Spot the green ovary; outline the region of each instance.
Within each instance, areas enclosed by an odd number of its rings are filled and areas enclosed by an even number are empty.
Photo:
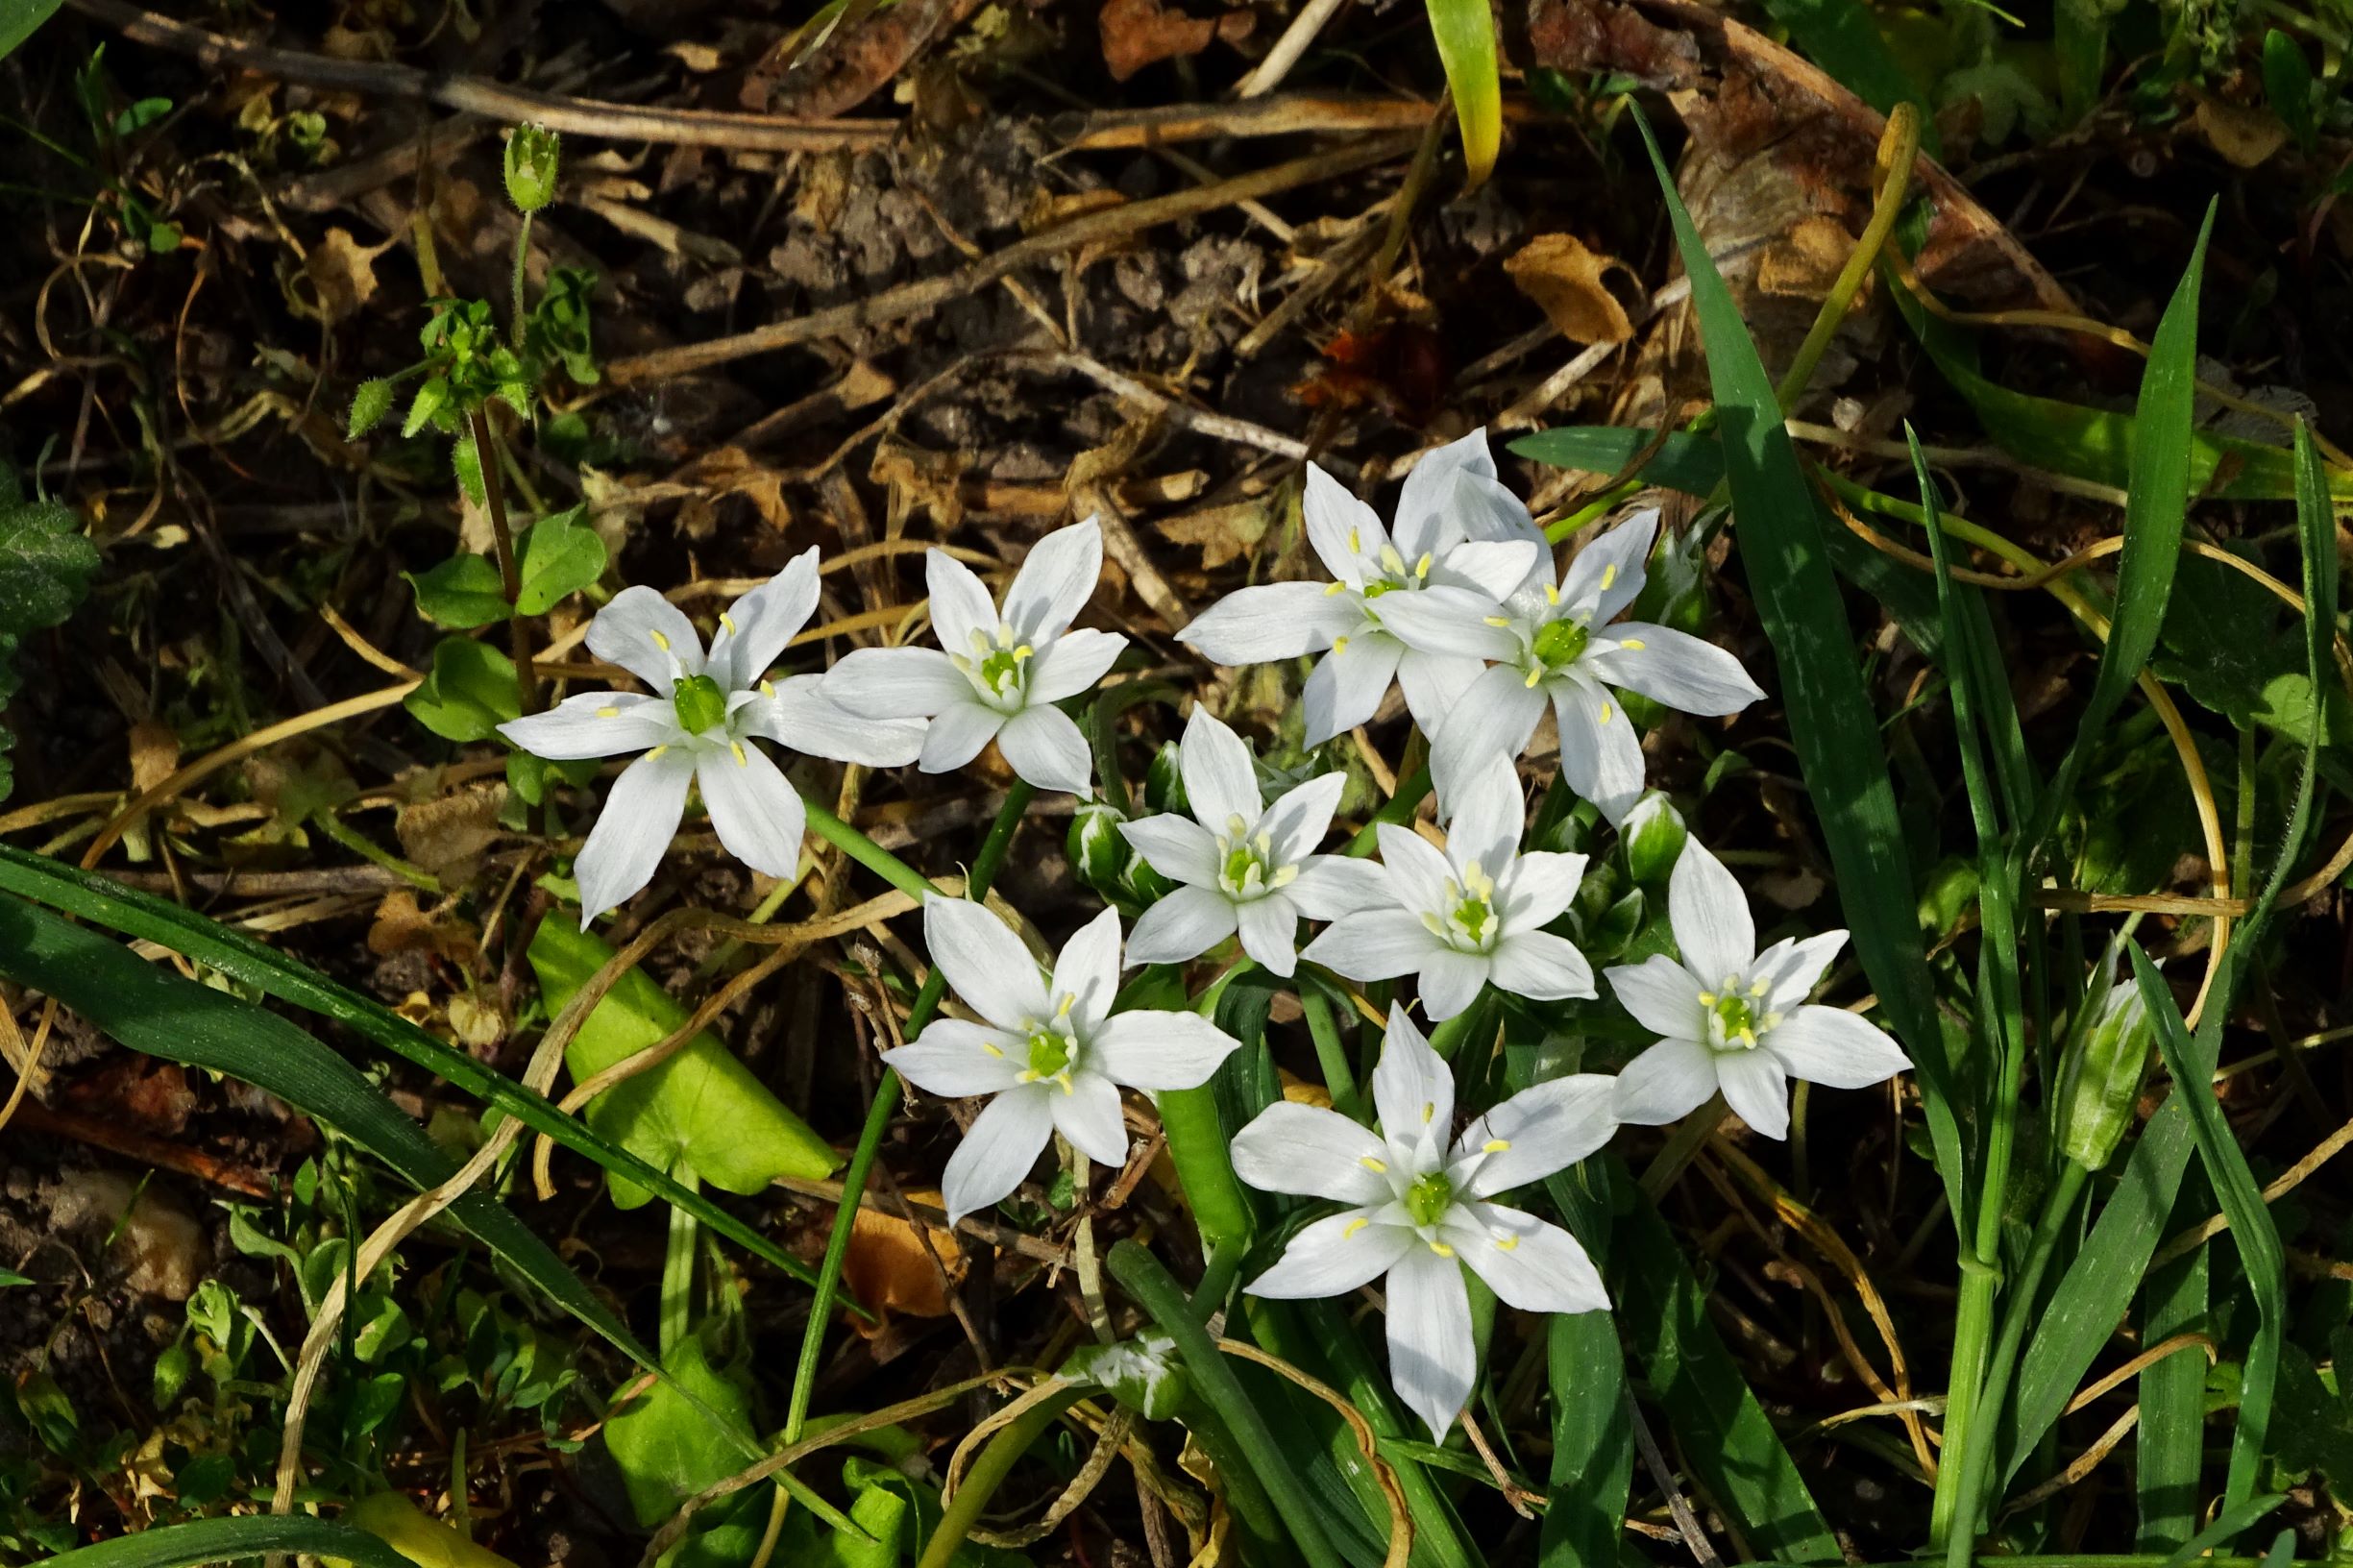
[[[1416,1179],[1402,1199],[1416,1225],[1431,1226],[1437,1224],[1453,1205],[1454,1190],[1451,1183],[1443,1173],[1434,1172]]]
[[[1708,1004],[1710,1009],[1712,1043],[1719,1048],[1753,1048],[1757,1043],[1758,1020],[1749,999],[1733,992],[1729,985]]]
[[[1535,633],[1530,648],[1534,659],[1547,670],[1559,670],[1572,664],[1582,654],[1590,640],[1590,630],[1581,623],[1568,618],[1546,623]]]
[[[1042,1081],[1061,1078],[1069,1070],[1077,1051],[1075,1037],[1048,1028],[1041,1028],[1031,1034],[1028,1041],[1027,1068],[1031,1079]]]
[[[699,674],[680,678],[674,687],[674,706],[678,723],[688,734],[699,735],[723,723],[726,717],[726,696],[711,676]]]

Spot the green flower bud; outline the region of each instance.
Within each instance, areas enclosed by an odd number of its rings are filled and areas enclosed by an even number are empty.
[[[551,204],[557,188],[559,166],[559,137],[556,132],[527,122],[515,128],[508,138],[504,158],[504,184],[511,201],[520,211],[530,214]]]
[[[2104,1169],[2135,1117],[2136,1106],[2154,1042],[2154,1031],[2137,984],[2129,981],[2112,988],[2077,1033],[2081,1044],[2070,1066],[2061,1129],[2061,1146],[2066,1157],[2091,1173]]]
[[[1621,835],[1628,870],[1637,883],[1654,887],[1664,885],[1687,839],[1684,821],[1665,795],[1653,791],[1642,798],[1623,821]]]
[[[380,378],[363,381],[355,392],[349,417],[348,433],[351,439],[357,439],[382,421],[390,411],[394,397],[394,387],[388,380]]]
[[[1119,889],[1122,874],[1127,869],[1132,852],[1119,829],[1120,814],[1115,807],[1097,802],[1084,804],[1073,814],[1066,837],[1066,852],[1076,876],[1100,895],[1110,900]]]
[[[1586,924],[1581,944],[1591,958],[1614,957],[1622,953],[1641,930],[1648,912],[1646,894],[1637,887],[1606,908],[1599,919]]]
[[[1189,814],[1189,807],[1181,773],[1181,747],[1174,740],[1164,743],[1148,766],[1143,788],[1144,802],[1150,813]]]

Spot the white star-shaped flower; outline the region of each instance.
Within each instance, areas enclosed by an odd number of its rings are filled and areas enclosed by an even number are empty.
[[[1451,809],[1455,790],[1492,756],[1515,758],[1525,750],[1549,702],[1556,715],[1562,774],[1572,789],[1616,823],[1640,796],[1645,779],[1640,738],[1614,699],[1613,687],[1630,690],[1677,710],[1708,717],[1734,714],[1763,695],[1733,654],[1701,639],[1664,626],[1613,621],[1640,593],[1659,514],[1651,508],[1604,534],[1577,555],[1556,586],[1541,581],[1513,595],[1505,610],[1475,618],[1449,604],[1417,600],[1399,606],[1390,616],[1399,636],[1436,654],[1497,660],[1469,685],[1432,735],[1431,772],[1442,806]]]
[[[1262,1190],[1329,1199],[1351,1207],[1304,1227],[1275,1264],[1246,1286],[1248,1293],[1281,1300],[1346,1295],[1384,1274],[1392,1382],[1400,1397],[1441,1442],[1468,1400],[1477,1376],[1477,1350],[1463,1268],[1472,1269],[1505,1303],[1527,1311],[1574,1313],[1608,1310],[1606,1290],[1583,1248],[1568,1232],[1524,1212],[1486,1200],[1561,1170],[1605,1144],[1614,1130],[1610,1078],[1584,1073],[1543,1083],[1512,1096],[1472,1123],[1448,1148],[1456,1094],[1451,1071],[1397,1005],[1372,1085],[1382,1137],[1333,1111],[1288,1102],[1273,1104],[1239,1133],[1232,1148],[1236,1172]]]
[[[1127,641],[1118,634],[1070,627],[1101,576],[1102,548],[1098,525],[1092,518],[1052,532],[1032,547],[1008,590],[1002,613],[977,575],[941,550],[926,552],[930,614],[942,649],[912,648],[858,649],[842,658],[826,677],[826,695],[846,710],[876,719],[926,717],[932,721],[919,762],[926,773],[960,770],[994,739],[1013,771],[1035,787],[1087,796],[1091,790],[1092,757],[1075,723],[1052,704],[1089,690],[1109,669]]]
[[[604,692],[575,695],[551,710],[501,724],[500,732],[522,750],[558,762],[644,751],[618,778],[576,863],[584,929],[592,919],[633,895],[650,881],[681,821],[690,782],[698,788],[723,845],[745,864],[772,876],[789,877],[797,871],[805,823],[803,803],[775,763],[748,740],[761,735],[802,753],[882,768],[914,761],[924,740],[919,723],[865,722],[845,713],[820,694],[820,676],[804,675],[770,683],[766,669],[806,623],[819,601],[819,552],[814,547],[729,606],[707,652],[685,614],[649,586],[626,587],[597,614],[586,639],[591,653],[634,674],[655,695]]]
[[[1851,1012],[1803,1001],[1849,937],[1844,929],[1780,942],[1759,955],[1747,899],[1728,869],[1694,840],[1685,845],[1670,876],[1669,916],[1682,962],[1661,955],[1605,971],[1613,992],[1637,1021],[1662,1038],[1627,1066],[1616,1081],[1616,1115],[1628,1123],[1661,1124],[1681,1118],[1721,1090],[1728,1106],[1760,1135],[1781,1139],[1788,1129],[1787,1079],[1794,1077],[1831,1088],[1855,1089],[1880,1083],[1912,1065],[1892,1038]]]
[[[1576,894],[1587,858],[1581,854],[1518,850],[1524,805],[1514,768],[1498,757],[1462,789],[1443,853],[1409,828],[1383,822],[1378,834],[1390,897],[1383,906],[1341,917],[1310,943],[1303,956],[1362,982],[1418,971],[1422,1004],[1429,1018],[1439,1021],[1463,1012],[1489,981],[1505,992],[1538,1000],[1595,996],[1592,972],[1583,955],[1567,939],[1540,929],[1563,914]]]
[[[1269,806],[1263,802],[1249,747],[1233,730],[1196,705],[1181,741],[1180,768],[1191,818],[1167,813],[1121,824],[1121,833],[1155,870],[1181,885],[1145,911],[1129,938],[1128,958],[1134,963],[1173,963],[1191,958],[1238,931],[1244,952],[1278,975],[1290,976],[1296,968],[1296,927],[1300,918],[1327,920],[1384,902],[1387,886],[1379,869],[1366,861],[1310,852],[1322,841],[1346,783],[1345,773],[1331,772],[1294,787]]]
[[[1522,504],[1500,483],[1482,430],[1429,454],[1407,477],[1392,528],[1318,466],[1309,464],[1302,511],[1311,548],[1336,580],[1326,585],[1294,580],[1241,588],[1191,622],[1178,636],[1215,664],[1238,666],[1323,652],[1302,694],[1308,743],[1315,746],[1372,719],[1394,677],[1425,734],[1434,734],[1440,719],[1480,673],[1480,657],[1415,646],[1386,623],[1387,610],[1408,599],[1430,601],[1435,613],[1478,623],[1540,568],[1545,547]]]
[[[1091,1161],[1115,1169],[1126,1160],[1128,1143],[1118,1088],[1148,1091],[1195,1088],[1204,1083],[1239,1042],[1193,1013],[1143,1010],[1110,1014],[1122,965],[1117,913],[1108,908],[1070,939],[1048,975],[1009,927],[981,904],[933,894],[924,900],[925,943],[953,991],[984,1022],[936,1017],[914,1041],[884,1053],[884,1060],[917,1087],[941,1096],[993,1095],[945,1167],[943,1195],[952,1219],[995,1203],[1015,1190],[1057,1131]]]

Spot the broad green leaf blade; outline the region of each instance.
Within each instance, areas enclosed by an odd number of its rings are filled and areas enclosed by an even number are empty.
[[[98,1544],[69,1551],[49,1559],[48,1568],[200,1568],[204,1564],[228,1563],[270,1554],[300,1554],[352,1563],[363,1568],[416,1568],[415,1564],[374,1534],[350,1526],[301,1515],[263,1515],[207,1519],[151,1528]]]
[[[650,1384],[608,1416],[602,1431],[637,1524],[649,1530],[660,1524],[685,1501],[740,1470],[734,1448],[751,1440],[749,1393],[711,1365],[699,1338],[690,1334],[672,1348],[664,1361],[674,1383]],[[737,1434],[735,1446],[711,1441],[713,1411]]]
[[[428,676],[403,699],[404,708],[425,727],[443,738],[462,744],[488,740],[496,734],[498,724],[517,718],[521,710],[514,667],[508,656],[489,644],[453,636],[435,645]]]
[[[436,625],[454,630],[471,629],[507,619],[513,612],[505,598],[498,566],[483,554],[461,552],[421,574],[402,574],[412,589],[419,614]]]
[[[569,595],[594,584],[604,573],[608,553],[601,536],[584,522],[585,506],[577,506],[545,517],[526,530],[518,542],[519,609],[524,615],[541,615]]]
[[[1918,933],[1915,885],[1872,704],[1854,652],[1854,635],[1827,558],[1824,520],[1785,429],[1776,394],[1728,290],[1682,204],[1647,121],[1637,115],[1677,234],[1705,348],[1735,514],[1735,541],[1777,662],[1791,734],[1830,856],[1855,950],[1919,1074],[1941,1175],[1957,1220],[1971,1213],[1955,1084],[1937,1016],[1933,987]]]
[[[108,878],[0,845],[0,888],[131,937],[150,941],[214,968],[295,1007],[330,1018],[616,1174],[695,1215],[702,1224],[804,1284],[814,1284],[810,1268],[729,1213],[558,1109],[544,1097],[485,1066],[374,1001],[245,934],[167,900],[121,887]]]
[[[1502,122],[1500,69],[1492,12],[1487,0],[1426,0],[1433,35],[1455,104],[1464,150],[1467,185],[1475,187],[1483,184],[1491,172],[1500,148]]]
[[[1539,1533],[1539,1568],[1577,1568],[1618,1561],[1631,1482],[1633,1443],[1624,1374],[1624,1351],[1608,1312],[1553,1315],[1548,1324],[1548,1376],[1553,1396],[1553,1453],[1548,1481],[1549,1502]]]
[[[99,563],[99,552],[81,530],[79,520],[69,508],[56,502],[20,501],[13,476],[0,475],[0,637],[20,637],[61,624],[81,600]]]
[[[2173,1354],[2145,1370],[2139,1378],[2139,1420],[2135,1432],[2135,1477],[2140,1519],[2136,1550],[2145,1554],[2177,1550],[2195,1533],[2199,1512],[2199,1484],[2204,1450],[2206,1359],[2194,1348]],[[2145,1287],[2142,1343],[2152,1346],[2176,1334],[2203,1327],[2208,1310],[2210,1247],[2203,1247],[2151,1274]]]

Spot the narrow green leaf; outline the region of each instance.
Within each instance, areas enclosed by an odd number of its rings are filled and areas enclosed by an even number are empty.
[[[2164,1568],[2174,1568],[2191,1562],[2261,1521],[2287,1501],[2285,1494],[2265,1494],[2251,1497],[2237,1505],[2226,1508],[2209,1525],[2165,1559]]]
[[[2263,48],[2262,71],[2267,102],[2305,152],[2313,150],[2318,130],[2313,107],[2313,72],[2303,46],[2292,36],[2275,27],[2267,31]]]
[[[1548,1322],[1547,1369],[1553,1399],[1553,1451],[1547,1487],[1549,1502],[1539,1532],[1538,1562],[1542,1568],[1573,1568],[1617,1561],[1632,1480],[1633,1443],[1624,1373],[1624,1351],[1608,1312],[1553,1315]]]
[[[2172,1354],[2145,1370],[2139,1377],[2139,1419],[2134,1433],[2136,1491],[2140,1517],[2136,1550],[2143,1553],[2173,1552],[2196,1532],[2204,1444],[2206,1359],[2194,1348]],[[2149,1275],[2145,1286],[2142,1343],[2152,1346],[2176,1334],[2204,1327],[2208,1307],[2210,1247],[2203,1247]]]
[[[1542,430],[1512,440],[1507,449],[1514,454],[1552,465],[1607,476],[1617,474],[1653,445],[1654,431],[1612,427],[1570,427]],[[1635,476],[1642,482],[1703,497],[1713,492],[1725,478],[1722,446],[1713,434],[1671,431]]]
[[[1474,187],[1483,183],[1493,168],[1500,147],[1502,125],[1502,91],[1493,16],[1488,0],[1426,0],[1433,36],[1455,104],[1465,158],[1467,184]]]
[[[297,1514],[211,1518],[154,1527],[48,1558],[48,1568],[193,1568],[277,1554],[302,1554],[358,1565],[362,1568],[416,1568],[415,1564],[376,1535],[352,1527]]]

